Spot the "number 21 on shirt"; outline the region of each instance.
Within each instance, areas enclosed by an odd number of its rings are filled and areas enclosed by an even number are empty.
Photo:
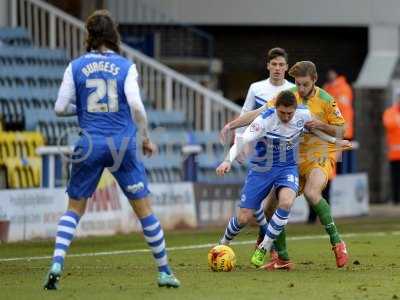
[[[93,92],[89,94],[87,104],[87,112],[118,112],[119,109],[118,104],[117,79],[110,79],[106,80],[97,78],[98,79],[86,79],[86,88],[96,88]],[[99,103],[99,101],[105,97],[106,95],[109,103]]]

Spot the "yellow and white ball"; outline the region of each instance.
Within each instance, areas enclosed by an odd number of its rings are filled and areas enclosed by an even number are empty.
[[[217,245],[210,250],[208,254],[208,263],[209,267],[212,271],[221,272],[221,271],[228,272],[233,270],[236,264],[236,259],[234,251],[229,247],[225,245]]]

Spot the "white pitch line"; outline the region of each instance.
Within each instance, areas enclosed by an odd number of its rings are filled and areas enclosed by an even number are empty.
[[[69,254],[67,258],[74,257],[80,257],[101,256],[118,255],[125,254],[146,253],[151,251],[148,249],[135,249],[133,250],[122,250],[118,251],[98,252],[75,254]],[[396,235],[400,235],[400,231],[392,231],[390,232],[384,232],[362,233],[354,233],[342,234],[341,236],[345,238],[361,237],[366,236],[379,236]],[[191,250],[194,249],[210,248],[216,245],[216,243],[210,243],[206,244],[201,244],[185,246],[167,247],[167,251]],[[0,259],[0,262],[20,261],[43,260],[52,258],[52,256],[33,256],[31,257],[22,257],[4,258]],[[308,236],[304,236],[290,237],[286,240],[292,241],[309,240],[328,239],[328,235],[309,235]],[[244,241],[238,241],[230,243],[233,245],[243,245],[252,244],[256,242],[253,240],[248,240]]]

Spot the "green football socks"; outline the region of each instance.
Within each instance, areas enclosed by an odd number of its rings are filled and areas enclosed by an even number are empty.
[[[331,213],[329,204],[327,202],[323,197],[318,203],[318,204],[312,206],[315,212],[319,217],[320,221],[324,226],[326,231],[329,235],[331,244],[334,245],[341,242],[341,237],[340,239],[339,233],[335,224],[334,223]]]

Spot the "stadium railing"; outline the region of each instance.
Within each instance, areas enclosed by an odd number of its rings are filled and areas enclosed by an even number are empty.
[[[64,52],[54,47],[65,48],[68,59],[83,52],[84,27],[82,22],[39,0],[10,0],[11,5],[12,25],[19,25],[27,28],[28,34],[19,28],[5,29],[8,38],[28,38],[26,48],[11,46],[0,49],[2,65],[12,68],[17,65],[30,71],[3,71],[3,90],[8,96],[0,100],[1,113],[11,127],[20,126],[24,129],[41,131],[46,145],[57,145],[60,134],[67,130],[77,127],[76,119],[56,119],[52,109],[61,72],[67,61]],[[190,134],[184,130],[194,130],[205,138],[209,137],[213,142],[216,131],[241,110],[228,100],[133,49],[123,45],[122,49],[124,54],[135,61],[141,74],[144,97],[155,111],[149,111],[149,121],[153,128],[166,127],[165,134],[157,142],[165,150],[158,159],[148,163],[150,180],[167,182],[178,181],[192,177],[186,174],[189,169],[183,168],[184,160],[180,149],[188,142],[186,137]],[[44,170],[50,168],[53,172],[43,170],[42,186],[59,186],[60,182],[66,182],[61,177],[60,154],[57,149],[48,148],[55,153],[44,155],[43,160]],[[219,147],[211,142],[202,144],[206,152]],[[211,161],[206,164],[208,174],[214,173],[207,165],[216,162],[217,156],[213,157],[210,155],[206,158]],[[47,46],[53,49],[33,48],[28,35],[31,35],[35,46]],[[10,39],[9,45],[21,45]],[[12,36],[12,30],[20,34]],[[55,175],[54,184],[49,182]],[[16,89],[20,85],[25,87],[21,89]],[[203,165],[198,163],[199,168]]]
[[[142,89],[156,110],[182,111],[188,122],[192,123],[195,130],[207,131],[220,130],[224,124],[240,112],[240,107],[217,93],[210,90],[153,59],[124,44],[121,46],[122,54],[136,63],[140,76]],[[9,0],[11,13],[11,27],[20,26],[26,28],[31,35],[35,46],[66,49],[68,58],[73,58],[84,52],[84,44],[85,30],[83,22],[40,0]]]

